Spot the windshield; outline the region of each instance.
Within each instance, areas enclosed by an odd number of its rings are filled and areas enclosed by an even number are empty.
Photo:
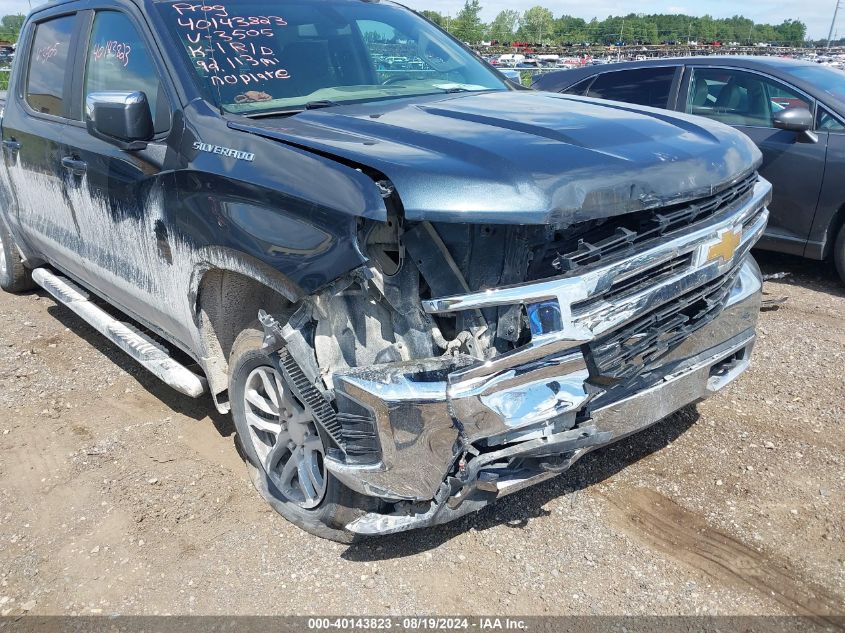
[[[845,72],[840,70],[819,65],[815,66],[806,66],[790,69],[790,72],[799,78],[814,85],[814,87],[840,100],[845,101]]]
[[[159,7],[208,96],[219,106],[230,112],[253,114],[455,91],[508,90],[503,79],[436,27],[410,11],[395,5],[351,0],[246,0],[211,5],[189,2],[162,3]]]

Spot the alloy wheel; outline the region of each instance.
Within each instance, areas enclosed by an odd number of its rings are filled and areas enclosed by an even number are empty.
[[[287,499],[305,509],[310,509],[319,505],[325,495],[327,479],[324,463],[324,448],[314,421],[303,405],[292,395],[283,378],[274,367],[262,366],[253,370],[247,378],[244,393],[244,411],[253,447],[268,477]]]

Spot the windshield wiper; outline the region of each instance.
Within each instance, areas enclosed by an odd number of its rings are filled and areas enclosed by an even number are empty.
[[[307,102],[303,107],[308,110],[315,109],[337,106],[343,104],[329,100],[326,99],[322,100],[318,100]]]
[[[300,113],[304,111],[302,108],[292,108],[288,109],[272,110],[250,112],[232,112],[235,114],[249,118],[260,118],[280,116],[287,116]]]
[[[279,116],[288,116],[298,114],[308,110],[344,105],[343,103],[336,102],[329,100],[313,100],[301,106],[276,110],[272,110],[251,112],[242,112],[236,113],[249,118],[261,118]]]
[[[475,90],[457,86],[446,88],[436,88],[441,92],[433,93],[416,93],[396,95],[377,99],[353,100],[346,102],[338,102],[326,99],[316,100],[310,101],[300,106],[280,109],[249,112],[240,112],[234,113],[249,118],[260,118],[284,116],[289,116],[301,113],[310,110],[375,101],[393,99],[400,99],[438,94],[460,93],[467,92],[481,92],[481,90]]]

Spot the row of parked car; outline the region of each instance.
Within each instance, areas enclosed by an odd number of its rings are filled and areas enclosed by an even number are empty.
[[[5,46],[0,46],[0,67],[7,66],[11,64],[14,59],[15,55],[15,47],[12,45],[7,45]]]
[[[845,280],[845,174],[845,72],[817,63],[773,57],[725,57],[661,59],[584,67],[537,76],[531,85],[535,89],[611,100],[705,117],[734,127],[752,139],[764,155],[760,173],[774,185],[768,228],[758,247],[818,260],[832,257],[841,277]]]

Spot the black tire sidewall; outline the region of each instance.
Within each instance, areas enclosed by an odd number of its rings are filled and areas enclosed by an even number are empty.
[[[231,411],[240,446],[247,460],[252,482],[268,503],[280,514],[290,522],[313,534],[340,542],[351,542],[355,535],[342,529],[346,524],[360,514],[348,506],[357,496],[326,471],[327,483],[325,495],[320,504],[312,509],[305,509],[285,497],[269,478],[255,451],[245,418],[243,395],[247,378],[254,369],[263,366],[273,367],[269,357],[260,349],[264,336],[258,329],[249,329],[241,333],[233,346],[230,359],[229,388]]]
[[[836,240],[834,244],[833,254],[833,258],[836,269],[842,282],[845,283],[845,224],[840,229]]]
[[[15,272],[19,263],[15,259],[15,246],[12,238],[5,226],[2,220],[0,220],[0,242],[2,240],[4,264],[4,271],[0,271],[0,288],[7,291],[16,291],[16,283]]]
[[[18,252],[16,244],[3,219],[0,217],[0,239],[3,245],[3,255],[5,266],[5,273],[0,272],[0,288],[5,291],[15,293],[34,289],[36,285],[32,279],[30,270],[26,268]]]

